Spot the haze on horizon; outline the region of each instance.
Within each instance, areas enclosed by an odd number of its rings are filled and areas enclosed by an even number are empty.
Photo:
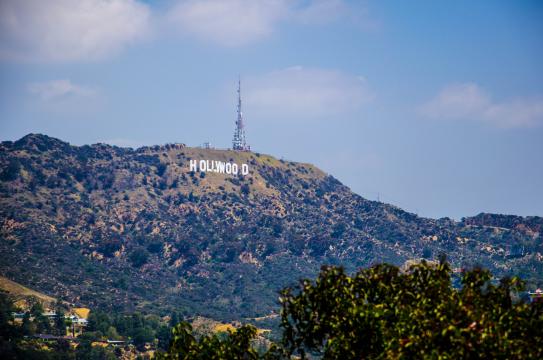
[[[543,3],[536,1],[381,2],[334,0],[186,0],[182,1],[100,0],[4,0],[0,4],[0,140],[15,140],[29,133],[43,133],[78,145],[100,142],[133,147],[174,142],[196,146],[208,141],[220,148],[230,147],[235,123],[237,77],[241,75],[247,138],[253,150],[296,161],[314,163],[369,200],[377,198],[423,216],[457,218],[485,212],[543,216]]]

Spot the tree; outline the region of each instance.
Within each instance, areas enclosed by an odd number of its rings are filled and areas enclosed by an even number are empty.
[[[162,177],[165,172],[167,168],[167,165],[162,163],[158,163],[156,167],[156,174],[160,177]]]
[[[42,314],[38,314],[40,315],[35,316],[33,321],[37,328],[37,332],[41,334],[47,334],[51,333],[51,326],[50,322],[48,318]]]
[[[65,315],[62,309],[61,308],[57,308],[56,312],[55,325],[56,330],[58,335],[62,336],[66,335],[66,324]]]
[[[99,331],[103,333],[107,332],[108,329],[111,325],[111,320],[108,315],[108,314],[102,311],[96,310],[98,311],[92,311],[89,316],[87,325],[86,330],[89,331]]]
[[[192,333],[192,328],[190,324],[186,322],[181,322],[172,329],[172,339],[168,351],[164,353],[161,352],[157,353],[157,359],[207,359],[211,360],[258,359],[259,355],[251,345],[251,340],[255,338],[257,329],[250,325],[241,327],[234,332],[229,331],[228,335],[223,338],[217,335],[204,336],[198,340]]]
[[[13,327],[10,325],[13,320],[12,314],[13,308],[12,303],[8,299],[6,295],[0,292],[0,338],[8,338],[12,335],[13,331]]]
[[[426,247],[423,248],[422,257],[425,259],[430,259],[432,256],[432,250],[431,248],[426,246]]]
[[[11,181],[17,179],[19,176],[21,168],[21,165],[18,159],[10,159],[10,161],[0,173],[0,180],[3,181]]]
[[[543,305],[534,303],[514,302],[512,297],[524,287],[518,278],[503,279],[499,285],[492,285],[489,271],[477,269],[467,272],[463,278],[461,291],[451,287],[451,273],[447,262],[429,263],[423,261],[404,272],[391,265],[379,265],[360,271],[352,277],[347,275],[342,268],[323,267],[315,283],[304,279],[296,291],[292,289],[283,289],[281,297],[282,309],[283,345],[288,355],[299,354],[303,360],[307,353],[321,354],[325,359],[428,358],[442,358],[446,359],[467,358],[537,359],[543,357]]]
[[[31,315],[34,316],[38,316],[43,314],[44,310],[44,309],[41,303],[37,301],[32,305],[32,306],[30,310]]]
[[[159,349],[166,350],[168,349],[168,346],[171,339],[171,332],[169,327],[164,325],[162,325],[157,329],[156,333],[156,337],[158,341],[158,345]]]
[[[149,253],[144,249],[138,248],[132,252],[129,259],[134,267],[138,268],[145,264],[147,262]]]
[[[248,195],[250,192],[250,188],[248,184],[242,184],[240,188],[241,193],[244,195]]]
[[[116,359],[114,354],[110,349],[106,349],[98,346],[94,347],[91,345],[91,341],[85,339],[85,340],[80,341],[76,351],[76,359],[104,360],[112,360]]]
[[[140,349],[140,350],[143,349],[144,345],[151,342],[155,339],[155,336],[153,330],[148,327],[140,327],[135,330],[133,339],[134,345]]]
[[[118,340],[121,338],[118,333],[116,328],[112,326],[110,326],[107,330],[105,334],[106,338],[112,340]]]
[[[29,312],[26,312],[23,318],[22,327],[22,333],[25,335],[34,335],[36,331],[36,327],[31,320]]]
[[[170,319],[169,324],[172,328],[179,323],[180,320],[177,312],[175,311],[173,311],[171,316]]]

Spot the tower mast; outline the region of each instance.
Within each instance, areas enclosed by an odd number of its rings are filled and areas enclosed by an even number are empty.
[[[236,126],[234,134],[232,146],[233,150],[244,151],[249,151],[251,147],[247,145],[245,135],[245,131],[243,121],[242,107],[241,90],[241,82],[239,77],[238,80],[238,88],[237,90],[238,94],[237,115]]]

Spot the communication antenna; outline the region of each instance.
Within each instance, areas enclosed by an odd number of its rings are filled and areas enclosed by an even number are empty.
[[[238,91],[237,89],[238,94],[237,115],[236,126],[234,134],[232,146],[233,150],[242,151],[250,151],[250,146],[246,142],[245,131],[244,127],[242,110],[241,87],[241,82],[238,76]]]

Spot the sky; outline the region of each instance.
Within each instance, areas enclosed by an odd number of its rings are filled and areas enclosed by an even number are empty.
[[[219,148],[230,148],[236,116],[236,84],[240,75],[247,137],[253,150],[289,160],[315,164],[365,198],[386,202],[423,216],[460,218],[484,212],[543,216],[543,3],[539,1],[371,1],[323,0],[176,0],[148,1],[126,0],[0,0],[0,140],[16,140],[29,133],[42,133],[79,145],[101,142],[130,147],[178,142],[197,147],[207,141]]]

